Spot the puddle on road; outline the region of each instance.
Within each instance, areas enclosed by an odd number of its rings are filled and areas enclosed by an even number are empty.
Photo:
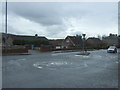
[[[20,58],[20,59],[8,60],[11,61],[17,62],[21,61],[25,61],[27,59],[25,58]]]
[[[74,55],[77,56],[85,58],[89,58],[91,56],[79,55]]]
[[[69,62],[69,63],[64,61],[62,62],[37,62],[34,64],[32,65],[35,67],[40,69],[47,68],[54,70],[56,68],[60,68],[65,67],[63,68],[71,66],[73,64]]]
[[[22,59],[18,59],[18,61],[25,61],[27,59],[24,58]]]
[[[88,67],[88,65],[85,61],[84,63],[84,67]]]
[[[9,63],[8,61],[5,67],[8,68],[13,68],[14,67],[19,68],[23,68],[24,66],[23,67],[24,63],[24,60],[25,62],[26,58],[19,58],[21,59],[17,59],[9,60]]]
[[[40,69],[44,68],[42,67],[38,64],[33,64],[33,66],[38,68]]]
[[[101,55],[97,55],[93,57],[95,58],[99,58],[99,59],[103,57]]]
[[[19,62],[14,60],[12,60],[7,63],[10,65],[12,65],[21,66]]]
[[[118,64],[119,62],[118,61],[114,62]]]

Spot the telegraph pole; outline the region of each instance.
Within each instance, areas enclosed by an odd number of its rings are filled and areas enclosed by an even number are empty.
[[[85,38],[86,34],[82,34],[83,38],[83,52],[85,52]]]
[[[5,51],[7,54],[7,0],[6,0],[5,5]]]
[[[5,32],[7,35],[7,0],[6,0],[5,7]]]

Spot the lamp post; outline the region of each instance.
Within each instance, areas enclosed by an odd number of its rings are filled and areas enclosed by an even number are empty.
[[[83,52],[85,52],[85,38],[86,34],[82,34],[83,38]]]
[[[78,53],[77,55],[89,55],[90,53],[85,50],[85,38],[86,34],[82,34],[83,38],[83,52]]]
[[[6,0],[6,4],[5,7],[6,5],[5,10],[5,14],[6,12],[5,17],[5,32],[7,35],[7,0]]]
[[[5,35],[6,33],[5,38],[5,52],[7,52],[7,0],[6,0],[5,5]]]

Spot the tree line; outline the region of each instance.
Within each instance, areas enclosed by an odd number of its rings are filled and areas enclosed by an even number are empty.
[[[44,45],[49,45],[49,42],[46,40],[26,40],[17,39],[13,40],[13,45],[28,45],[26,44],[31,45],[35,44],[33,45],[37,46]]]

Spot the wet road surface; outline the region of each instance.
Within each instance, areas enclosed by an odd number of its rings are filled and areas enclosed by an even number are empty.
[[[32,53],[32,55],[25,55],[11,56],[3,56],[3,64],[2,68],[3,74],[3,88],[117,88],[118,86],[118,54],[107,53],[106,50],[97,50],[95,51],[90,51],[89,50],[90,54],[89,56],[81,56],[75,55],[80,52],[76,52],[56,53],[55,52],[39,53]]]

